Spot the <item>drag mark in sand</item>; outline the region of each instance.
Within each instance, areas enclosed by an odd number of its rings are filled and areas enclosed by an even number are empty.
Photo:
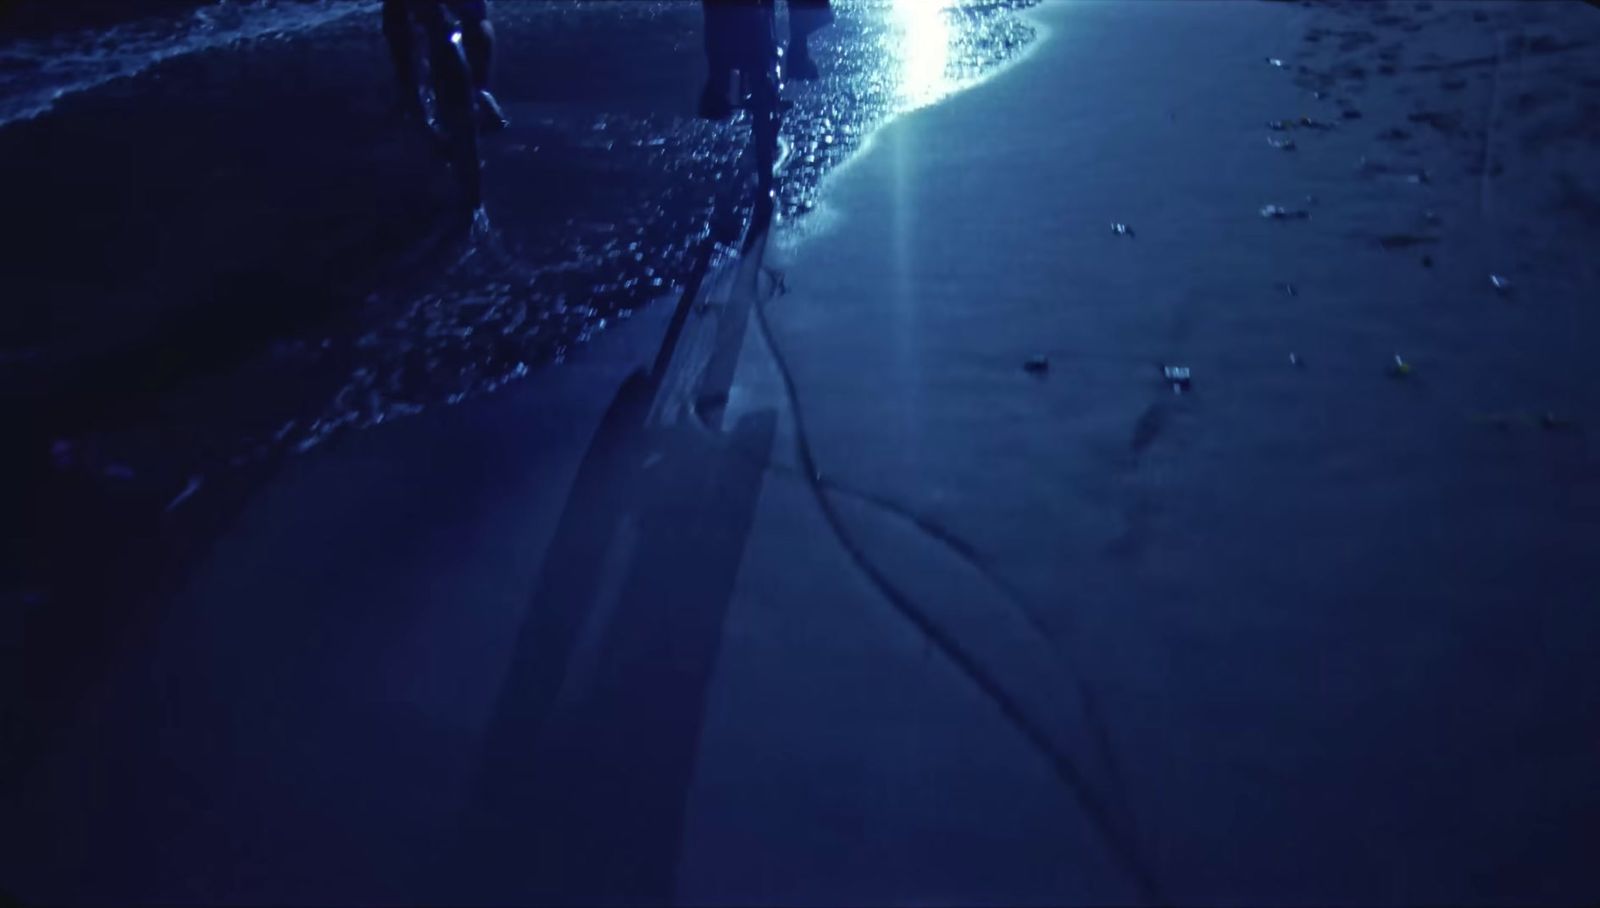
[[[873,560],[848,529],[844,518],[831,500],[829,483],[818,465],[809,440],[795,380],[769,323],[763,297],[754,302],[759,333],[780,377],[795,426],[795,451],[800,463],[800,473],[830,529],[850,559],[892,607],[929,641],[998,708],[1004,717],[1045,760],[1072,793],[1112,857],[1138,889],[1141,901],[1162,902],[1161,889],[1139,850],[1131,818],[1119,821],[1071,756],[1055,745],[1049,734],[969,646],[944,627],[899,586]],[[1105,729],[1083,680],[1075,677],[1082,704],[1114,786],[1121,786]],[[941,531],[933,538],[960,554],[974,550],[962,540],[951,546],[952,535]],[[906,509],[894,504],[889,510],[908,519],[919,529],[932,522],[913,516]],[[1042,632],[1027,610],[1008,593],[1007,598],[1021,611],[1032,630]],[[992,581],[993,572],[978,564],[979,572]]]

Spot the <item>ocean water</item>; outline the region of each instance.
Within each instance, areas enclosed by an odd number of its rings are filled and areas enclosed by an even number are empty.
[[[707,122],[694,116],[704,65],[697,0],[500,0],[491,6],[499,35],[496,86],[514,121],[512,129],[483,143],[489,202],[477,228],[422,267],[363,286],[311,276],[300,281],[339,286],[310,318],[271,318],[271,329],[215,351],[180,350],[206,366],[162,382],[154,405],[144,393],[136,417],[116,397],[145,370],[174,372],[172,348],[212,344],[206,330],[182,330],[185,319],[208,326],[222,306],[241,306],[238,290],[165,302],[183,340],[153,339],[150,354],[125,353],[87,395],[104,398],[81,418],[69,413],[32,442],[55,466],[115,487],[149,482],[145,497],[159,505],[238,467],[313,448],[339,435],[499,390],[561,362],[636,310],[672,295],[696,265],[714,217],[737,218],[752,197],[747,121]],[[135,125],[175,122],[209,150],[203,167],[251,171],[231,186],[253,184],[276,208],[325,205],[354,232],[380,233],[381,211],[370,224],[304,187],[306,174],[272,162],[326,159],[329,168],[360,167],[364,142],[398,174],[438,170],[422,150],[394,144],[403,126],[381,117],[390,89],[375,0],[229,0],[201,3],[122,4],[114,23],[94,10],[0,40],[0,133],[26,129],[31,137],[85,130],[114,94],[116,113]],[[887,119],[957,92],[1012,58],[1035,37],[1018,0],[839,0],[837,22],[812,41],[824,77],[813,83],[790,83],[783,136],[792,153],[778,190],[778,221],[793,224],[814,208],[825,177]],[[226,251],[232,223],[253,217],[248,205],[217,197],[183,210],[206,218],[205,235]],[[293,244],[329,245],[314,234],[262,245],[251,275],[303,266]],[[12,359],[51,358],[84,375],[97,375],[68,332],[35,350],[7,351]],[[240,117],[239,103],[259,112],[237,163],[208,111]],[[282,155],[260,145],[281,140],[258,120],[291,122],[298,106],[323,110],[314,131],[297,122],[281,130]],[[110,267],[95,290],[108,298],[151,277]],[[49,301],[72,309],[74,324],[103,320],[92,293]],[[188,139],[171,135],[149,159],[175,172]],[[349,98],[347,122],[333,126],[330,98]],[[180,261],[175,267],[187,282],[208,263]],[[104,258],[117,252],[83,244],[76,254]],[[415,243],[395,242],[390,257],[413,255]],[[344,177],[320,173],[332,194]]]

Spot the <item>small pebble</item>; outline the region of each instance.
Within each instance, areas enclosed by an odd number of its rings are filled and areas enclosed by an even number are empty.
[[[1162,368],[1164,378],[1172,387],[1175,394],[1180,394],[1189,389],[1192,381],[1191,371],[1188,367],[1167,365]]]

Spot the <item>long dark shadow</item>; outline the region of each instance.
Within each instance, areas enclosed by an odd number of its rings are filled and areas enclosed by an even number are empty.
[[[690,783],[708,684],[764,473],[746,457],[692,429],[644,425],[655,388],[640,372],[627,382],[608,411],[576,476],[501,690],[459,847],[437,876],[442,893],[457,901],[465,894],[493,901],[658,903],[672,899],[686,789]],[[747,416],[731,433],[738,445],[770,451],[777,423],[774,413]]]

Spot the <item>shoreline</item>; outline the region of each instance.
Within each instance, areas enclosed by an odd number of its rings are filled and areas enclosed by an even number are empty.
[[[6,400],[24,416],[3,465],[29,516],[4,596],[57,659],[85,616],[119,614],[104,643],[116,645],[117,629],[151,619],[182,576],[296,453],[304,434],[278,434],[315,432],[331,401],[350,396],[349,375],[370,370],[359,399],[381,378],[386,359],[366,360],[355,341],[373,332],[397,350],[461,322],[394,321],[408,311],[474,294],[524,273],[517,255],[563,226],[508,215],[565,205],[576,219],[586,211],[581,194],[564,203],[543,187],[565,183],[581,188],[584,173],[616,166],[652,167],[650,129],[674,130],[712,153],[692,176],[701,185],[714,186],[719,168],[737,166],[745,129],[602,113],[604,149],[545,124],[560,107],[503,94],[518,125],[488,144],[491,187],[510,193],[490,210],[498,228],[486,247],[439,228],[451,184],[442,173],[412,179],[418,145],[384,114],[388,74],[377,37],[347,23],[324,27],[315,38],[269,39],[239,48],[216,48],[157,63],[152,70],[68,99],[45,117],[0,128],[0,151],[52,160],[62,185],[37,180],[18,208],[57,222],[30,258],[39,300],[127,296],[115,307],[93,302],[116,320],[97,326],[93,306],[80,318],[105,351],[88,357],[82,345],[62,358],[37,341],[0,367]],[[839,112],[853,76],[839,75],[840,86],[796,86],[799,97],[787,132],[798,137],[781,207],[791,217],[806,215],[821,175],[857,153],[864,122]],[[134,185],[122,171],[99,172],[99,133],[145,134],[153,146],[133,160],[150,171]],[[678,94],[687,113],[698,83],[699,57],[677,53],[671,61],[645,57],[672,77],[635,105],[651,110]],[[578,171],[529,172],[518,152],[556,140],[594,157]],[[852,46],[843,73],[859,72],[883,25],[868,21],[866,34],[827,35],[818,47]],[[516,59],[503,62],[509,85],[542,84],[565,64],[557,58],[523,74]],[[449,264],[468,255],[500,262],[453,290]],[[303,134],[284,154],[273,151],[273,124],[292,110]],[[76,211],[132,209],[139,221],[83,228]],[[696,203],[679,201],[663,229],[693,239]],[[291,108],[289,101],[310,76],[343,90]],[[70,257],[99,243],[110,246],[109,261],[86,268]],[[12,311],[11,319],[61,318],[51,304]],[[864,98],[861,113],[876,126],[898,117]],[[664,26],[647,15],[625,26],[636,39]],[[375,277],[409,254],[416,258],[406,277]],[[657,199],[670,199],[682,183],[641,184]],[[581,320],[614,317],[614,310],[584,316],[582,296],[567,307]],[[550,367],[534,340],[531,381]],[[698,6],[685,4],[696,16],[667,22],[673,30],[698,27]],[[362,254],[351,255],[327,244],[336,233]],[[93,665],[105,652],[89,645],[79,661]],[[336,431],[332,443],[381,428]],[[232,157],[239,142],[257,150],[241,161]],[[75,232],[84,238],[61,248],[58,236]],[[213,111],[227,97],[229,113],[219,123]],[[332,351],[318,350],[319,337],[336,340]],[[376,222],[385,236],[364,237]],[[182,264],[198,257],[208,269]]]
[[[751,364],[728,422],[780,408],[794,388],[809,449],[802,463],[840,490],[866,490],[909,522],[857,509],[849,543],[938,622],[1042,725],[1066,712],[1064,685],[1039,681],[1020,642],[994,639],[1018,605],[1033,613],[1060,664],[1081,678],[1108,724],[1111,756],[1099,760],[1091,727],[1062,718],[1065,763],[1115,767],[1094,793],[1125,798],[1125,827],[1173,903],[1565,903],[1595,890],[1596,874],[1582,852],[1600,804],[1570,793],[1583,786],[1596,687],[1593,548],[1600,484],[1593,440],[1600,388],[1581,368],[1595,333],[1600,273],[1587,253],[1600,227],[1584,203],[1600,136],[1591,126],[1595,55],[1557,53],[1556,46],[1595,46],[1600,20],[1577,4],[1092,4],[1029,73],[897,123],[834,186],[842,226],[777,263],[788,290],[772,303],[773,332],[793,379]],[[740,847],[719,830],[759,828],[768,780],[740,772],[764,752],[749,737],[793,683],[773,666],[810,601],[758,588],[724,636],[729,684],[713,708],[721,735],[705,735],[698,894],[764,890],[723,851]],[[1117,903],[1129,895],[1083,895],[1077,878],[1036,901]],[[910,554],[949,540],[970,562]],[[793,736],[794,777],[817,749]],[[984,137],[958,149],[941,144],[956,133]],[[1480,205],[1483,179],[1493,180],[1495,204]],[[1491,78],[1509,101],[1490,111]],[[1266,204],[1304,216],[1263,217]],[[1175,389],[1162,366],[1185,370]]]
[[[17,895],[48,901],[340,902],[441,901],[841,902],[1128,903],[1144,895],[1177,903],[1566,903],[1600,883],[1585,848],[1600,802],[1586,796],[1596,684],[1593,545],[1600,481],[1589,432],[1600,418],[1600,386],[1584,373],[1600,289],[1586,171],[1600,141],[1581,90],[1596,64],[1540,39],[1600,42],[1600,23],[1572,5],[1422,3],[1276,7],[1220,2],[1054,5],[1036,15],[1071,23],[995,79],[889,124],[827,184],[839,221],[788,255],[753,256],[708,279],[705,298],[648,306],[539,379],[355,433],[288,461],[234,514],[178,590],[105,634],[92,696],[29,720],[53,733],[27,777],[10,776],[30,835],[14,856]],[[624,126],[584,121],[589,147],[630,148]],[[518,171],[519,211],[545,184]],[[48,614],[76,644],[69,608]]]

